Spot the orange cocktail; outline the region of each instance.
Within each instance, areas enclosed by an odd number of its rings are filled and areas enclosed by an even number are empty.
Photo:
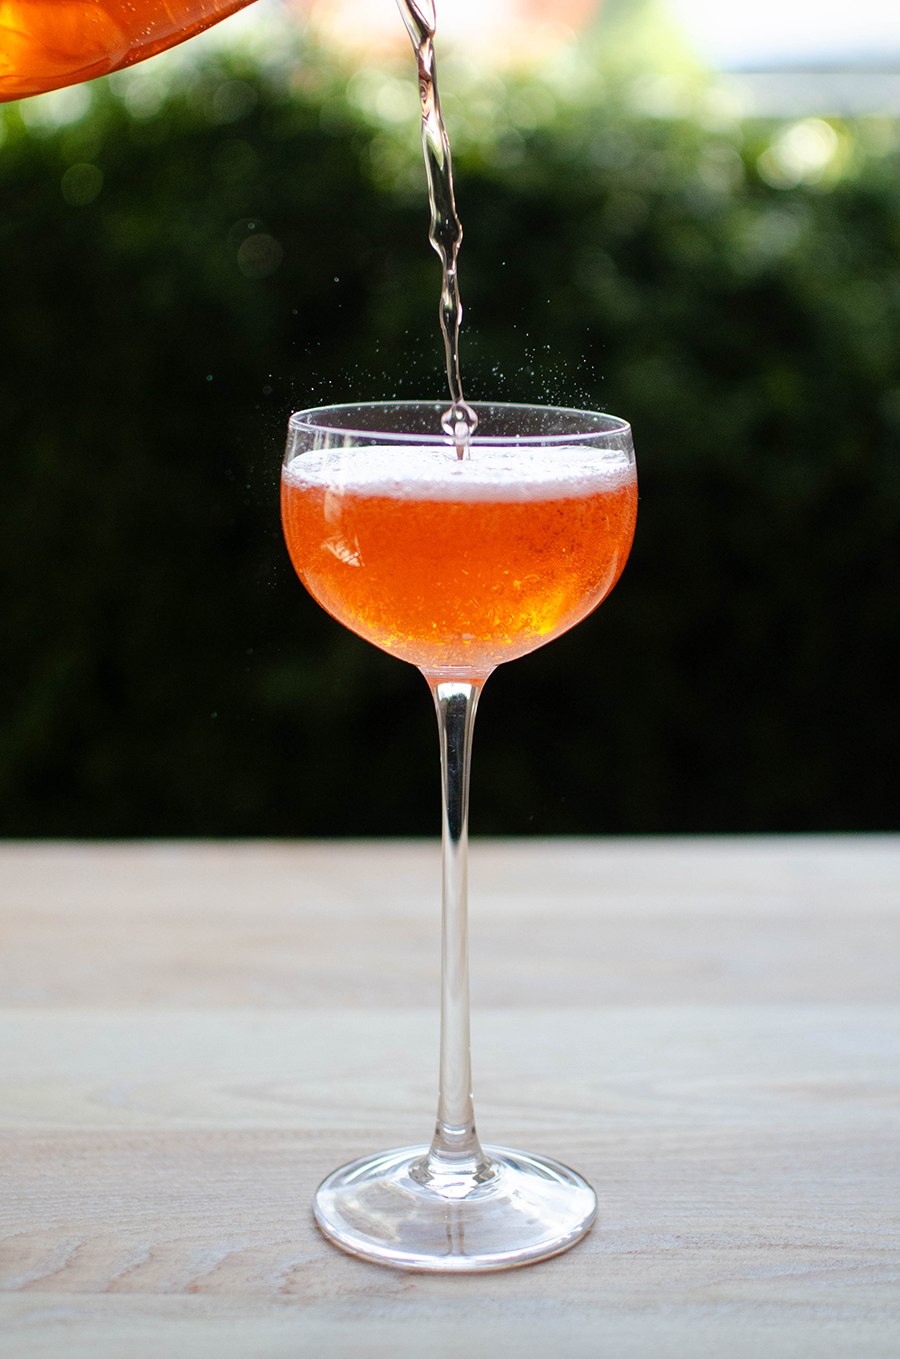
[[[291,417],[281,479],[283,525],[292,563],[309,591],[336,619],[366,639],[421,668],[435,701],[441,753],[443,873],[440,1061],[437,1112],[431,1143],[370,1154],[338,1167],[321,1182],[314,1198],[315,1221],[328,1239],[356,1256],[401,1268],[444,1272],[507,1268],[566,1251],[589,1230],[596,1214],[597,1196],[580,1174],[552,1158],[481,1142],[476,1129],[471,1074],[466,913],[468,796],[473,723],[480,692],[493,667],[545,644],[583,618],[612,590],[628,555],[635,527],[637,488],[632,434],[626,422],[605,414],[525,405],[381,401],[298,412]]]
[[[485,674],[496,665],[529,652],[573,626],[603,600],[618,579],[630,549],[636,521],[637,491],[633,461],[614,451],[599,459],[595,452],[576,447],[529,449],[475,447],[461,460],[452,447],[366,446],[300,456],[285,464],[282,480],[282,514],[286,541],[295,569],[314,598],[341,622],[376,645],[430,673]]]

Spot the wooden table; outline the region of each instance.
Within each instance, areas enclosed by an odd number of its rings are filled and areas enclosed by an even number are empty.
[[[435,1102],[438,980],[438,847],[428,843],[33,844],[1,846],[0,1351],[4,1359],[485,1359],[788,1359],[897,1359],[900,1345],[900,837],[476,842],[471,855],[475,1081],[481,1135],[569,1160],[595,1183],[602,1208],[594,1232],[568,1255],[515,1272],[446,1278],[398,1273],[352,1259],[325,1245],[310,1221],[309,1200],[319,1178],[343,1158],[429,1136]]]

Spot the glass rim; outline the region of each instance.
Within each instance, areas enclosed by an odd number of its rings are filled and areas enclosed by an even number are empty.
[[[409,399],[338,403],[299,410],[290,415],[288,425],[289,435],[333,433],[348,438],[443,447],[454,443],[453,437],[440,427],[440,415],[449,408],[449,400]],[[571,428],[560,432],[543,432],[537,429],[527,434],[483,434],[476,428],[470,436],[470,444],[478,446],[534,445],[538,446],[565,445],[574,441],[629,437],[632,431],[629,422],[612,414],[572,407],[523,402],[474,401],[465,403],[480,417],[487,412],[508,413],[513,416],[529,411],[571,418]],[[352,411],[411,411],[434,411],[437,427],[432,431],[393,430],[339,422],[334,418],[340,413],[346,415]]]

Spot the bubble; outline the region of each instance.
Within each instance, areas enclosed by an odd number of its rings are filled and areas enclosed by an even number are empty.
[[[239,219],[229,228],[226,238],[229,244],[235,247],[235,249],[239,248],[247,236],[259,229],[261,225],[257,219]]]

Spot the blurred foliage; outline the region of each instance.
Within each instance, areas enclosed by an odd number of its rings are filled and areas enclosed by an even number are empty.
[[[422,678],[339,628],[306,597],[287,564],[278,529],[277,477],[288,410],[321,401],[442,394],[435,260],[429,246],[411,70],[355,70],[310,50],[266,61],[214,52],[168,85],[156,65],[4,110],[0,124],[0,264],[4,349],[0,383],[4,651],[0,769],[4,835],[307,835],[435,832],[438,824],[437,741]],[[453,58],[442,71],[466,241],[461,262],[466,318],[462,359],[469,397],[551,401],[616,410],[634,424],[643,494],[635,552],[619,587],[595,617],[547,649],[496,673],[485,691],[476,746],[472,830],[483,833],[688,832],[881,829],[896,826],[900,512],[900,158],[897,126],[881,119],[845,125],[809,119],[787,127],[740,121],[715,90],[647,76],[617,83],[563,57],[540,78],[487,76]]]

